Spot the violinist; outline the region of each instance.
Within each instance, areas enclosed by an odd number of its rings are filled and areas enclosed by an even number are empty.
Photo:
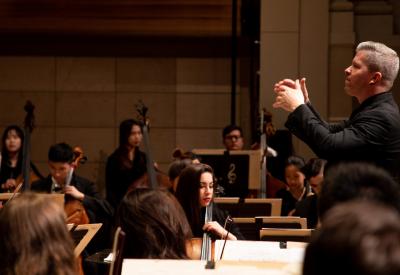
[[[106,199],[113,207],[117,208],[117,207],[133,182],[134,182],[146,173],[147,170],[146,165],[146,154],[138,149],[143,139],[142,126],[140,122],[133,119],[128,119],[121,122],[119,129],[119,147],[108,157],[106,167]]]
[[[176,191],[176,196],[185,212],[193,233],[193,237],[202,237],[204,232],[209,232],[212,236],[213,239],[220,239],[224,238],[228,232],[223,226],[228,215],[214,204],[212,208],[212,221],[205,224],[205,210],[207,206],[213,203],[214,189],[215,180],[212,168],[210,166],[203,164],[192,164],[183,170],[180,175]],[[238,228],[235,224],[232,224],[230,232],[227,237],[228,240],[244,239]]]
[[[22,129],[16,125],[10,125],[4,130],[2,138],[2,145],[0,173],[0,192],[9,192],[13,191],[22,180],[22,161],[23,157],[22,150],[24,138],[24,134]],[[43,178],[37,168],[31,162],[31,180],[36,179]]]
[[[84,178],[77,175],[73,172],[73,165],[74,153],[72,148],[67,143],[58,143],[50,147],[48,154],[48,162],[50,173],[46,178],[32,183],[31,188],[32,191],[44,193],[66,193],[65,201],[68,203],[73,200],[81,202],[86,212],[90,223],[104,223],[100,230],[89,244],[86,252],[90,254],[94,253],[102,249],[108,248],[110,244],[109,236],[110,224],[113,214],[113,209],[107,201],[101,197],[94,183]]]

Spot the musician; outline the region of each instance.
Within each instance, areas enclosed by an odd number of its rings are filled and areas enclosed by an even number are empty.
[[[223,143],[225,147],[225,149],[229,151],[236,150],[243,150],[244,146],[243,136],[242,135],[243,133],[242,128],[236,125],[228,125],[223,129],[222,133]]]
[[[228,232],[223,226],[228,215],[214,204],[212,208],[212,221],[205,224],[205,211],[206,207],[213,203],[214,186],[215,182],[213,171],[210,166],[203,164],[192,164],[183,170],[180,175],[176,191],[176,196],[183,208],[192,230],[193,236],[196,237],[201,237],[204,232],[209,232],[214,239],[219,239],[224,238]],[[243,239],[243,237],[235,224],[232,224],[231,231],[227,237],[230,240]]]
[[[50,147],[48,154],[48,162],[50,173],[47,178],[37,181],[32,183],[31,190],[44,193],[65,193],[66,197],[66,204],[73,200],[77,200],[81,202],[87,214],[90,223],[103,223],[103,225],[88,246],[86,251],[89,255],[102,249],[109,248],[110,243],[109,236],[109,232],[113,215],[113,209],[107,201],[101,197],[94,183],[77,175],[73,171],[70,183],[67,182],[68,177],[73,169],[73,164],[74,154],[72,149],[67,143],[58,143]]]
[[[295,210],[292,216],[298,216],[307,218],[307,228],[316,228],[318,223],[318,198],[320,194],[324,177],[324,168],[327,162],[327,161],[322,159],[316,158],[311,158],[303,168],[302,171],[305,176],[306,180],[309,184],[312,189],[312,193],[309,193],[307,197],[303,200],[299,201],[296,205]]]
[[[194,154],[194,153],[190,151],[184,152],[182,149],[176,148],[173,153],[173,156],[174,160],[170,165],[168,171],[168,177],[172,186],[171,191],[171,192],[175,194],[177,185],[181,171],[189,165],[195,163],[200,163],[199,157]]]
[[[1,164],[0,169],[0,192],[6,192],[13,191],[17,187],[18,183],[22,182],[22,166],[23,156],[22,151],[24,139],[24,135],[23,131],[19,126],[15,125],[10,125],[4,130],[2,138],[2,149],[0,161]],[[31,171],[32,178],[39,179],[43,177],[35,166],[32,163],[30,164],[32,172]]]
[[[305,184],[305,176],[301,169],[305,166],[305,162],[303,158],[298,156],[291,156],[286,160],[285,171],[285,179],[286,187],[281,189],[276,193],[276,197],[282,199],[282,204],[281,215],[284,216],[291,215],[294,211],[297,203],[305,199],[310,192]]]
[[[186,251],[187,241],[191,239],[191,230],[183,210],[179,203],[173,195],[166,190],[142,188],[138,188],[133,191],[128,193],[123,199],[120,205],[116,216],[117,224],[126,234],[123,254],[123,258],[141,258],[164,259],[188,259]]]
[[[131,185],[147,171],[146,164],[146,154],[139,150],[139,145],[141,144],[143,136],[142,131],[142,124],[134,119],[128,119],[121,122],[119,129],[119,147],[108,157],[106,167],[106,199],[115,209],[119,204]]]
[[[78,272],[73,248],[73,244],[65,223],[65,215],[63,209],[58,206],[54,201],[39,196],[33,193],[23,193],[8,203],[0,212],[0,274],[7,275],[19,274],[24,275],[30,274],[43,275],[53,274],[76,275]]]

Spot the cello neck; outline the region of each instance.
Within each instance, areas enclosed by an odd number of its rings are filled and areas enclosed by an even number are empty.
[[[206,232],[204,232],[203,235],[202,246],[200,260],[212,261],[212,241],[210,235]],[[206,208],[205,213],[205,223],[211,222],[212,220],[212,209],[213,207],[211,202]]]

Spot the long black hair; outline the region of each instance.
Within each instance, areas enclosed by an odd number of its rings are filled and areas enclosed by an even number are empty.
[[[21,140],[21,146],[20,150],[18,154],[18,158],[17,163],[16,170],[18,173],[18,175],[21,170],[22,166],[23,153],[22,155],[22,149],[24,141],[24,133],[22,129],[19,126],[15,125],[9,125],[4,131],[2,137],[2,141],[1,162],[1,167],[5,167],[5,165],[9,166],[11,165],[8,151],[5,143],[9,133],[13,130],[15,131],[17,135]]]
[[[202,214],[202,207],[200,206],[199,197],[200,179],[202,174],[207,172],[211,173],[214,177],[213,169],[209,166],[205,164],[192,164],[182,170],[181,174],[180,174],[176,191],[176,196],[178,200],[181,204],[185,212],[193,233],[196,236],[198,232],[202,232],[201,228],[203,227],[204,221],[201,220]]]
[[[120,167],[127,169],[131,169],[133,166],[136,167],[142,166],[145,161],[143,158],[143,153],[142,155],[139,149],[135,147],[133,164],[128,155],[129,151],[129,147],[128,146],[132,128],[134,126],[138,126],[142,130],[142,123],[134,119],[128,119],[120,122],[119,133],[119,146],[117,150],[118,160],[120,164]]]

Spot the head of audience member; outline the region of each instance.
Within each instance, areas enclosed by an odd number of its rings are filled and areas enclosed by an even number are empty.
[[[228,125],[223,129],[222,133],[223,143],[227,151],[228,150],[242,150],[244,146],[243,137],[243,133],[242,128],[236,125]]]
[[[51,176],[56,180],[56,182],[62,186],[65,184],[65,181],[73,167],[72,163],[74,158],[74,154],[73,150],[69,144],[63,142],[63,143],[55,144],[50,147],[48,154],[48,163],[50,171]]]
[[[399,213],[395,210],[377,202],[362,200],[354,200],[337,205],[329,210],[326,214],[323,225],[314,235],[306,250],[303,268],[303,275],[316,275],[323,274],[328,275],[341,274],[364,275],[391,275],[400,274],[400,218]]]
[[[285,172],[284,170],[285,177],[285,181],[290,192],[301,190],[303,190],[305,186],[305,176],[302,171],[302,169],[305,165],[305,162],[303,158],[299,156],[291,156],[286,160],[285,165]]]
[[[313,191],[316,195],[319,195],[322,187],[322,184],[324,176],[324,168],[327,162],[326,160],[317,158],[311,158],[306,164],[303,168],[302,170],[305,177]]]
[[[356,199],[370,200],[380,202],[390,207],[394,208],[400,212],[400,191],[398,183],[394,180],[386,170],[367,163],[355,162],[351,163],[343,163],[330,167],[326,172],[322,187],[321,193],[319,199],[319,215],[323,225],[324,219],[324,214],[331,208],[337,204]]]
[[[77,270],[72,239],[67,229],[65,219],[64,209],[58,205],[53,201],[33,193],[23,193],[8,203],[0,211],[0,274],[8,275],[17,274],[35,274],[39,275],[56,274],[77,274]]]
[[[345,89],[346,93],[357,98],[359,103],[363,102],[366,98],[379,93],[388,91],[393,85],[393,83],[397,76],[399,68],[399,58],[396,52],[392,49],[381,43],[369,41],[359,43],[356,49],[356,53],[350,66],[345,69]]]
[[[120,123],[119,132],[119,147],[125,149],[130,149],[138,147],[141,143],[143,138],[142,127],[142,123],[136,120],[132,119],[129,119],[125,120]]]
[[[187,220],[185,214],[176,198],[170,193],[164,190],[143,188],[139,188],[125,195],[117,211],[117,225],[126,233],[123,258],[141,258],[164,259],[187,259],[186,243],[191,237],[191,231]]]
[[[22,150],[24,139],[24,133],[22,129],[18,126],[16,125],[10,125],[4,130],[2,138],[2,145],[1,147],[2,161],[6,162],[14,155],[18,155],[18,164],[21,165],[22,159],[22,154],[18,154]]]
[[[182,170],[179,179],[177,189],[175,194],[186,214],[188,220],[194,233],[198,228],[202,228],[204,223],[201,219],[201,213],[202,209],[210,204],[213,198],[215,178],[214,179],[213,169],[209,166],[205,164],[193,164]]]

